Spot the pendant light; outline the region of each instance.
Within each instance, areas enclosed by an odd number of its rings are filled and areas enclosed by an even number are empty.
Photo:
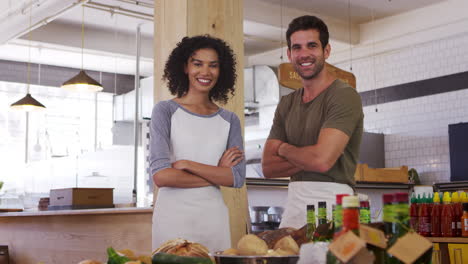
[[[84,45],[84,10],[85,6],[82,4],[82,29],[81,36],[82,40],[81,45],[81,69],[78,74],[62,84],[61,88],[72,91],[94,92],[98,92],[103,90],[102,85],[91,77],[84,71],[83,66],[83,61],[84,53],[83,55]]]
[[[29,112],[30,111],[42,110],[46,107],[30,95],[30,78],[31,56],[31,31],[32,9],[33,5],[31,0],[30,3],[29,25],[28,38],[28,53],[27,76],[27,92],[26,96],[14,103],[10,105],[10,108],[16,110],[20,110]]]

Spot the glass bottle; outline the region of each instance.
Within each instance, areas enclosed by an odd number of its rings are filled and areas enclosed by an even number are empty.
[[[307,241],[313,241],[313,237],[316,229],[315,208],[315,206],[313,205],[307,205],[307,222],[306,233]]]
[[[318,225],[325,224],[327,223],[327,208],[326,203],[325,201],[322,201],[318,202]]]
[[[458,192],[453,192],[452,195],[452,204],[453,208],[454,216],[455,227],[453,232],[453,236],[458,237],[462,236],[461,235],[461,218],[463,213],[463,209],[462,205],[460,201]]]
[[[431,213],[431,236],[436,237],[440,237],[441,235],[441,207],[439,193],[435,191],[433,199],[433,207]]]
[[[359,207],[360,213],[360,223],[365,224],[369,224],[371,221],[370,207],[368,199],[363,201],[360,201],[360,209]]]
[[[443,203],[441,211],[441,233],[442,237],[452,237],[453,235],[453,231],[452,224],[454,227],[455,223],[453,217],[453,209],[451,204],[451,200],[450,193],[446,192],[445,192],[443,196]]]
[[[430,214],[428,202],[425,194],[424,193],[421,204],[420,202],[419,204],[418,217],[418,233],[422,236],[426,236],[424,237],[430,236],[431,232],[430,219]]]
[[[395,193],[394,198],[393,206],[394,215],[392,225],[392,232],[393,234],[390,239],[388,245],[390,247],[394,245],[398,239],[406,234],[410,230],[409,216],[408,193]],[[393,256],[389,255],[388,260],[387,258],[389,264],[403,263]]]
[[[463,203],[463,214],[461,218],[462,228],[462,237],[468,237],[468,203]]]
[[[336,238],[341,231],[343,222],[343,218],[342,201],[343,197],[350,196],[347,194],[340,194],[336,195],[336,204],[334,218],[335,218],[334,223],[334,235]]]
[[[415,232],[419,232],[419,218],[418,220],[419,215],[418,200],[415,195],[414,192],[411,197],[410,214],[410,223],[411,227]]]
[[[356,196],[345,196],[347,197],[343,197],[343,222],[342,233],[346,233],[347,231],[351,231],[355,233],[355,234],[359,236],[359,198]]]
[[[339,236],[342,229],[343,222],[343,218],[342,201],[343,197],[350,196],[347,194],[340,194],[336,195],[336,202],[335,209],[333,214],[334,228],[334,238],[336,238]],[[328,251],[326,257],[326,263],[329,264],[333,264],[340,263],[340,262],[331,251]]]

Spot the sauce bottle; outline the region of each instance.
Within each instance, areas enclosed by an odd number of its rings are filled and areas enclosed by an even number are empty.
[[[307,205],[307,218],[306,237],[308,242],[313,241],[313,237],[316,229],[315,212],[315,206],[313,205]]]
[[[318,204],[318,225],[325,224],[327,223],[327,209],[326,202],[324,201],[319,201]]]
[[[356,196],[345,196],[347,197],[343,197],[343,222],[342,233],[346,233],[347,231],[351,231],[357,235],[359,236],[359,198]]]
[[[440,200],[439,193],[435,191],[433,199],[433,207],[431,213],[431,236],[436,237],[440,237],[441,235],[441,213],[442,205],[440,204]]]
[[[360,215],[360,223],[367,224],[368,224],[371,222],[370,205],[368,200],[362,200],[364,201],[360,201],[360,209],[359,207]]]
[[[428,195],[427,201],[429,212],[429,214],[431,214],[434,204],[433,205],[433,200],[434,194],[429,194],[431,195]],[[430,223],[431,224],[432,222],[431,217],[429,217]]]
[[[453,192],[452,195],[452,203],[454,214],[455,227],[454,229],[453,236],[460,237],[461,235],[461,219],[463,212],[462,203],[461,205],[458,193],[459,192]]]
[[[430,213],[428,203],[425,193],[422,199],[422,203],[419,204],[418,225],[418,233],[422,236],[426,236],[424,237],[430,236],[431,232],[430,215],[431,211]]]
[[[343,217],[342,202],[343,197],[350,196],[347,194],[339,194],[337,195],[336,196],[336,202],[334,218],[334,237],[337,237],[342,228],[343,221]]]
[[[410,216],[410,225],[412,229],[416,232],[419,232],[418,225],[419,224],[418,219],[418,200],[415,195],[415,193],[413,193],[411,197]]]
[[[442,237],[452,237],[453,235],[453,230],[456,228],[452,228],[452,225],[455,226],[455,222],[453,220],[454,212],[453,214],[453,209],[450,203],[451,203],[451,199],[450,194],[449,192],[444,192],[443,199],[443,203],[441,211],[441,233]]]
[[[338,238],[341,233],[343,224],[343,214],[342,203],[343,197],[349,196],[349,194],[337,194],[336,197],[336,204],[335,209],[333,214],[334,224],[334,238]],[[340,262],[336,256],[330,251],[328,251],[326,257],[326,263],[329,264],[335,264],[340,263]]]
[[[383,214],[384,230],[386,237],[389,238],[392,236],[392,222],[394,222],[394,216],[395,218],[393,207],[394,195],[392,194],[384,194],[383,197]]]
[[[342,225],[340,233],[335,233],[335,238],[336,238],[350,230],[359,236],[359,198],[356,196],[343,196],[342,199],[342,205],[343,209],[342,214],[343,218],[342,219]],[[332,252],[328,250],[326,258],[326,264],[335,264],[342,263]],[[338,200],[338,195],[337,198]]]
[[[463,203],[463,214],[461,219],[462,225],[462,237],[468,237],[468,203]]]
[[[393,246],[399,238],[404,236],[408,232],[410,224],[409,221],[409,212],[408,197],[408,193],[400,192],[402,193],[395,193],[394,198],[394,218],[392,224],[392,230],[393,234],[388,243],[389,247]],[[388,258],[386,260],[388,264],[403,263],[393,256],[387,254]]]

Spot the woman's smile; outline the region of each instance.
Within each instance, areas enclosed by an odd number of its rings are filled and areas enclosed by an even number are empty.
[[[220,71],[219,66],[218,55],[216,51],[208,48],[203,48],[205,49],[200,49],[194,52],[192,56],[188,60],[186,66],[184,70],[188,77],[189,81],[189,90],[203,92],[208,92],[215,86],[219,76]]]

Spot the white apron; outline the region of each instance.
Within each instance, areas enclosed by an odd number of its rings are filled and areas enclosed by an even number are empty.
[[[288,189],[288,197],[285,210],[282,216],[282,220],[279,228],[286,227],[291,227],[299,229],[307,223],[306,216],[307,204],[315,205],[316,213],[318,209],[318,201],[326,201],[327,205],[327,217],[331,220],[332,209],[332,205],[336,203],[336,194],[353,194],[353,190],[349,185],[337,183],[329,182],[295,181],[297,182],[290,182]]]
[[[164,187],[159,189],[153,214],[152,246],[153,250],[168,240],[181,238],[200,243],[208,248],[210,252],[221,251],[231,247],[229,214],[218,186],[209,186],[197,188],[178,188]],[[231,125],[217,113],[212,115],[204,116],[194,114],[179,107],[171,117],[170,137],[171,155],[171,162],[185,159],[209,165],[216,166],[227,145]]]
[[[153,229],[152,246],[153,250],[157,248],[166,241],[177,238],[183,238],[195,242],[200,243],[208,248],[211,252],[222,251],[231,247],[230,238],[230,228],[228,210],[224,202],[219,188],[212,186],[207,187],[193,188],[176,188],[164,187],[159,189],[156,205],[153,215]]]

